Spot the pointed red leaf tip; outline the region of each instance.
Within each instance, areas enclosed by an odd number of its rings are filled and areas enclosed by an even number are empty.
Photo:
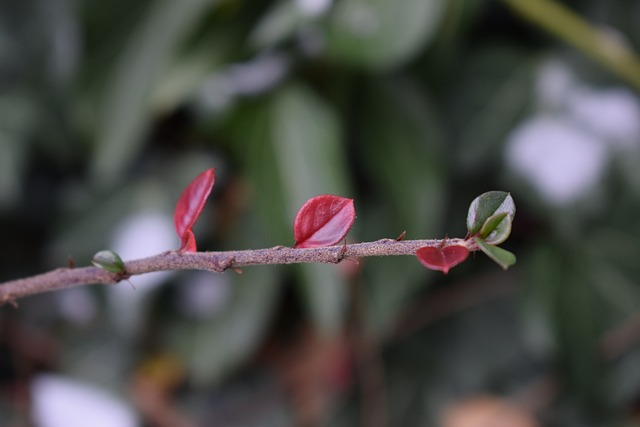
[[[192,228],[199,216],[211,191],[215,181],[215,173],[213,168],[207,170],[196,177],[183,191],[177,203],[174,215],[174,223],[176,231],[181,240],[181,245],[178,251],[187,252],[194,252],[197,250],[195,238],[192,231]]]
[[[451,245],[443,248],[435,247],[424,247],[420,248],[416,251],[416,255],[419,261],[426,267],[433,270],[441,271],[446,275],[450,269],[466,260],[469,254],[469,250],[465,246],[457,245]]]
[[[351,228],[356,216],[353,199],[332,195],[320,195],[310,199],[299,209],[294,222],[294,236],[296,241],[295,248],[307,248],[322,247],[334,245],[343,240]]]

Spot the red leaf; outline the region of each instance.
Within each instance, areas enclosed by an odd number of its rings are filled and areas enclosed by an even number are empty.
[[[214,169],[209,169],[196,177],[183,191],[177,203],[174,215],[174,221],[175,229],[182,242],[179,251],[190,252],[196,252],[196,243],[195,238],[192,232],[192,228],[198,218],[211,191],[215,181],[215,176]]]
[[[330,246],[340,242],[350,230],[356,217],[353,199],[350,199],[332,195],[320,195],[310,199],[299,209],[294,222],[294,236],[296,241],[295,248],[308,248]]]
[[[185,237],[181,238],[181,246],[179,250],[185,252],[196,252],[197,250],[196,244],[195,237],[192,231],[190,229],[186,231]]]
[[[419,261],[426,267],[433,270],[441,271],[446,274],[448,273],[449,269],[463,262],[469,256],[469,251],[465,246],[457,245],[451,245],[443,248],[435,247],[424,247],[420,248],[416,251],[416,255]]]

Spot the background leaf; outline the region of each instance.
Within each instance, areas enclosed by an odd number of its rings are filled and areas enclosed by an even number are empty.
[[[202,17],[203,13],[215,4],[216,0],[189,0],[182,2],[174,2],[170,0],[157,0],[151,4],[142,21],[131,36],[116,62],[104,88],[102,104],[96,126],[96,148],[93,158],[93,178],[98,182],[110,182],[129,165],[132,160],[139,152],[145,131],[145,125],[150,113],[149,96],[155,84],[166,68],[179,45]]]
[[[394,66],[406,61],[428,42],[435,32],[443,13],[444,2],[437,0],[420,1],[416,0],[345,0],[337,3],[329,18],[328,27],[328,54],[350,64],[373,68],[385,68]]]
[[[346,166],[340,143],[340,126],[334,114],[320,98],[304,86],[297,84],[287,86],[265,102],[253,105],[242,113],[248,114],[239,127],[231,127],[229,131],[242,145],[235,145],[244,164],[250,165],[252,185],[258,190],[257,209],[264,213],[262,218],[270,218],[263,226],[274,237],[273,244],[286,244],[293,238],[291,228],[297,211],[303,202],[316,195],[327,193],[348,195]],[[344,313],[346,293],[344,282],[335,267],[305,265],[298,268],[301,280],[301,296],[312,317],[322,329],[335,331],[341,325]],[[265,188],[266,181],[272,184]]]
[[[286,197],[287,217],[293,219],[296,211],[303,201],[316,194],[325,193],[347,195],[351,193],[347,186],[347,172],[340,144],[341,131],[339,122],[328,107],[318,97],[302,86],[291,86],[280,91],[274,100],[273,111],[273,141],[278,169]],[[322,329],[335,330],[342,322],[346,295],[344,282],[340,277],[337,270],[315,265],[301,266],[303,298],[313,318]]]
[[[505,273],[479,253],[448,276],[425,269],[412,257],[382,257],[328,265],[247,268],[241,276],[171,272],[134,277],[135,291],[129,286],[90,286],[23,299],[18,310],[0,309],[0,419],[11,425],[35,418],[26,400],[41,369],[120,393],[145,424],[158,425],[157,414],[143,403],[156,395],[190,425],[213,419],[231,425],[439,425],[446,410],[481,394],[494,402],[517,402],[550,426],[633,425],[640,388],[638,339],[640,190],[640,99],[635,91],[638,29],[635,0],[601,0],[476,2],[465,0],[215,1],[119,0],[92,2],[26,0],[0,3],[0,271],[3,281],[67,266],[69,257],[86,266],[97,251],[109,246],[128,260],[177,247],[171,218],[177,195],[197,172],[216,166],[215,199],[193,228],[200,244],[212,251],[294,245],[291,226],[300,205],[314,195],[330,193],[354,199],[359,214],[348,242],[394,238],[406,230],[406,239],[464,237],[468,202],[491,187],[511,193],[519,205],[508,243],[519,262]],[[522,130],[533,124],[539,132],[529,148],[537,155],[518,152]],[[482,243],[497,243],[507,234],[502,222]],[[488,233],[492,212],[478,226]],[[502,250],[489,244],[491,255]]]

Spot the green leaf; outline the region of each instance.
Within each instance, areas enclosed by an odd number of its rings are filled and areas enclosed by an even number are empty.
[[[501,191],[491,191],[483,194],[474,199],[469,208],[467,219],[467,226],[468,230],[471,235],[476,235],[493,215],[501,213],[507,213],[512,219],[515,215],[515,205],[513,200],[509,193]]]
[[[299,12],[297,4],[292,1],[282,1],[276,3],[262,18],[254,28],[249,36],[249,40],[252,46],[258,49],[262,49],[271,48],[294,34],[299,25],[306,20],[303,14]]]
[[[358,140],[358,153],[369,176],[376,188],[375,195],[378,203],[386,208],[387,219],[371,230],[371,234],[363,238],[377,239],[381,234],[395,236],[399,232],[398,227],[406,228],[414,236],[428,236],[440,233],[444,217],[446,178],[444,155],[444,139],[441,125],[442,121],[434,104],[421,89],[418,82],[405,78],[401,79],[376,79],[370,83],[370,93],[361,114],[362,135]]]
[[[144,136],[147,121],[151,112],[150,98],[153,88],[157,85],[180,46],[198,21],[202,19],[204,13],[218,2],[214,0],[192,0],[186,1],[158,0],[153,3],[141,22],[128,40],[128,44],[123,47],[105,84],[96,131],[96,148],[93,159],[92,174],[96,181],[104,183],[112,182],[138,153],[144,141]]]
[[[544,341],[536,343],[540,352],[550,354],[557,354],[559,365],[565,373],[568,387],[579,395],[601,396],[603,376],[602,367],[603,350],[602,331],[610,328],[610,322],[622,312],[617,309],[610,311],[605,308],[608,304],[607,300],[597,288],[608,285],[616,281],[615,276],[607,276],[605,283],[600,277],[594,276],[593,271],[585,268],[599,262],[600,258],[593,258],[588,251],[583,251],[583,242],[572,244],[546,239],[528,249],[529,254],[523,261],[525,288],[527,293],[528,317],[536,323],[538,328],[542,326],[550,336],[546,337]]]
[[[501,212],[493,215],[486,220],[479,232],[479,237],[485,239],[489,234],[495,230],[498,225],[502,222],[507,215],[507,212]]]
[[[475,237],[474,240],[481,250],[495,262],[499,265],[505,270],[516,263],[516,256],[512,253],[499,247],[489,244],[479,237]]]
[[[243,270],[242,274],[232,275],[233,295],[222,310],[209,318],[195,324],[189,324],[179,329],[174,330],[171,339],[171,346],[184,356],[188,363],[190,377],[197,386],[203,387],[218,383],[249,358],[261,341],[269,324],[269,319],[275,307],[280,286],[279,276],[277,268],[272,266],[262,266],[258,268]]]
[[[538,63],[531,58],[524,49],[515,47],[512,43],[492,43],[474,50],[461,65],[461,75],[456,80],[456,87],[452,94],[452,108],[451,113],[458,124],[459,145],[454,154],[458,162],[461,171],[469,176],[494,167],[500,162],[504,142],[511,131],[528,113],[534,100],[535,77],[538,69]]]
[[[22,194],[22,186],[21,177],[25,176],[23,171],[27,165],[27,156],[29,152],[29,136],[34,127],[35,107],[31,100],[26,95],[5,93],[0,100],[0,209],[10,207]]]
[[[99,252],[94,255],[91,261],[93,265],[104,270],[115,273],[125,273],[125,267],[123,262],[120,256],[116,252],[109,250],[104,250]]]
[[[423,47],[433,36],[443,15],[444,9],[442,0],[344,0],[336,3],[329,20],[327,39],[327,48],[330,55],[349,63],[374,68],[391,67],[407,60]]]
[[[164,115],[176,110],[181,105],[187,102],[191,102],[193,98],[202,87],[204,81],[215,77],[230,51],[230,46],[234,46],[234,40],[222,31],[216,32],[211,31],[211,34],[207,34],[203,39],[193,46],[189,46],[188,50],[172,56],[170,63],[150,95],[149,104],[152,114]]]
[[[496,245],[502,243],[507,239],[511,231],[512,217],[504,211],[493,215],[487,219],[480,230],[479,235],[487,244]]]

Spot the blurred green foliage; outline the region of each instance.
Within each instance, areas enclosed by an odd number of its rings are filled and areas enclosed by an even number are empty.
[[[543,425],[637,425],[640,390],[638,307],[640,303],[640,134],[616,119],[637,111],[598,107],[613,129],[598,127],[598,121],[585,119],[587,101],[616,92],[637,106],[640,5],[630,0],[517,1],[431,0],[288,0],[255,2],[238,0],[143,0],[139,1],[7,0],[0,7],[0,281],[30,275],[68,264],[88,265],[94,252],[112,248],[125,258],[175,248],[164,226],[184,185],[204,169],[216,167],[218,179],[195,233],[202,251],[293,245],[292,224],[297,209],[310,197],[328,192],[355,199],[358,218],[348,238],[355,242],[397,237],[406,229],[408,238],[464,237],[467,206],[478,194],[494,189],[510,192],[519,208],[510,238],[503,246],[518,255],[518,265],[505,273],[479,253],[446,276],[427,270],[412,258],[365,259],[356,264],[262,267],[222,275],[171,274],[110,288],[94,287],[38,296],[0,308],[0,418],[13,427],[29,417],[29,396],[19,392],[39,373],[47,370],[101,385],[133,404],[150,425],[157,425],[136,395],[141,379],[169,395],[162,403],[200,425],[437,425],[441,410],[463,397],[491,394],[519,404]],[[509,155],[523,125],[538,117],[552,118],[602,144],[599,174],[576,198],[554,198]],[[586,167],[577,153],[551,171],[567,172],[551,188],[560,188]],[[131,219],[160,217],[159,225],[127,241]],[[553,146],[527,158],[532,168],[548,165],[558,151]],[[168,354],[175,362],[175,383],[145,367],[164,364]],[[622,137],[625,149],[612,148]]]

